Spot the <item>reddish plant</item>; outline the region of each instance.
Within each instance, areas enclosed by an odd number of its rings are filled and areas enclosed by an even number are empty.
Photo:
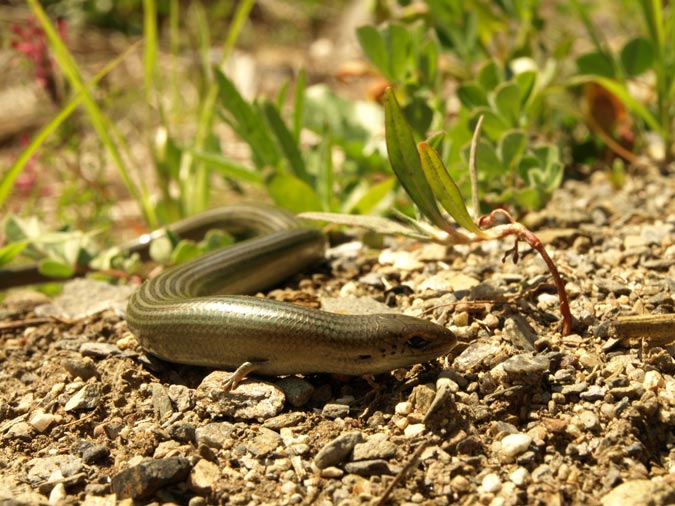
[[[41,27],[37,25],[33,19],[29,18],[24,25],[14,24],[10,28],[15,37],[11,42],[11,47],[20,53],[33,64],[35,71],[35,79],[39,85],[47,91],[52,101],[58,105],[61,103],[61,95],[55,79],[55,66],[50,54],[46,36]],[[65,40],[67,32],[65,20],[59,19],[56,24],[60,37]]]

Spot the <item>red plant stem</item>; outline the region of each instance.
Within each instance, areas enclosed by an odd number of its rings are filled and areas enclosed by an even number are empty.
[[[493,226],[496,215],[500,214],[506,217],[510,223],[496,226],[490,230],[497,238],[501,238],[511,235],[516,235],[518,240],[522,240],[528,244],[540,254],[547,266],[557,290],[560,302],[560,310],[563,320],[562,335],[567,335],[571,333],[573,320],[566,292],[564,283],[555,264],[546,251],[543,245],[537,236],[523,225],[514,221],[510,214],[506,211],[502,209],[496,209],[486,216],[482,216],[479,220],[479,227],[489,227]]]

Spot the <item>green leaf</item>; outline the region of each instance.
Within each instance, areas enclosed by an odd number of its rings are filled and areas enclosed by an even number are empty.
[[[421,233],[416,229],[402,224],[393,220],[378,216],[359,215],[321,212],[309,212],[298,214],[298,218],[316,221],[320,221],[349,226],[363,227],[385,235],[402,235],[423,240],[429,240],[430,237]]]
[[[470,129],[474,131],[479,118],[482,114],[483,117],[482,130],[488,138],[496,142],[505,132],[512,127],[506,122],[502,116],[490,109],[481,107],[472,111],[472,116],[469,122]]]
[[[294,175],[311,185],[311,179],[306,169],[297,141],[287,127],[278,111],[271,102],[265,102],[263,106],[263,111],[271,130],[275,136],[278,144],[288,163]]]
[[[71,278],[74,274],[74,267],[65,262],[51,258],[46,258],[39,261],[38,268],[39,272],[44,275],[55,278]]]
[[[426,40],[420,50],[418,61],[418,70],[422,77],[422,82],[431,85],[435,82],[438,70],[438,66],[440,49],[436,38]]]
[[[224,115],[224,119],[249,146],[255,165],[260,168],[267,166],[276,166],[281,157],[274,141],[267,130],[265,121],[261,114],[255,109],[243,98],[230,79],[226,77],[222,71],[215,69],[214,73],[218,87],[219,97],[222,108],[219,112],[227,111],[230,115]]]
[[[202,254],[201,248],[192,240],[181,240],[171,254],[171,264],[174,265],[185,262]]]
[[[220,153],[200,152],[188,148],[184,150],[192,154],[195,159],[204,162],[212,169],[218,172],[224,177],[256,184],[262,184],[262,178],[259,173],[253,171],[249,168],[232,161],[226,158]]]
[[[292,175],[279,173],[273,176],[267,185],[267,189],[276,204],[297,213],[305,211],[318,211],[322,209],[321,201],[312,187],[300,179]]]
[[[442,143],[446,136],[446,131],[439,131],[429,137],[426,141],[434,150],[439,151]]]
[[[599,52],[593,52],[582,55],[576,59],[576,63],[579,74],[590,74],[602,76],[606,78],[615,78],[616,76],[613,62],[603,53]]]
[[[476,149],[476,169],[479,177],[490,178],[501,176],[506,170],[498,156],[492,144],[484,140],[480,140]]]
[[[357,212],[360,214],[368,214],[373,212],[387,197],[391,195],[396,184],[396,177],[390,177],[370,187],[358,200],[352,210]]]
[[[28,244],[28,241],[21,241],[19,242],[15,242],[8,244],[0,249],[0,267],[7,264],[11,261],[17,256],[25,249]]]
[[[411,128],[421,136],[426,134],[433,118],[433,111],[429,106],[425,100],[415,97],[403,109],[404,114]]]
[[[302,68],[299,73],[296,80],[295,87],[293,115],[293,135],[297,142],[299,142],[301,132],[304,122],[305,105],[306,75],[304,68]]]
[[[655,50],[651,42],[647,39],[641,37],[637,37],[627,42],[622,49],[620,56],[622,65],[627,74],[632,77],[637,76],[647,71],[653,64],[656,58]]]
[[[520,101],[521,107],[525,106],[528,102],[530,98],[535,87],[536,82],[537,78],[537,71],[525,71],[518,74],[513,78],[518,85],[520,93]]]
[[[488,92],[496,88],[503,80],[502,72],[496,62],[492,61],[488,61],[481,69],[478,76],[478,81],[485,91]]]
[[[514,82],[506,82],[499,85],[495,92],[495,104],[498,111],[511,126],[517,126],[520,114],[520,91],[518,85]]]
[[[405,79],[406,70],[407,70],[411,47],[411,36],[409,31],[403,26],[399,24],[392,24],[386,27],[384,33],[389,52],[390,58],[389,62],[391,75],[394,81],[401,82]]]
[[[362,49],[370,60],[388,80],[394,80],[390,72],[389,57],[385,41],[381,33],[373,25],[366,25],[358,28],[356,32],[359,43]]]
[[[469,108],[482,107],[480,106],[487,107],[489,104],[487,95],[484,89],[475,82],[468,82],[459,86],[457,90],[457,95],[460,101],[465,107]]]
[[[502,163],[507,169],[512,170],[519,164],[522,157],[525,152],[527,145],[527,136],[524,132],[517,130],[507,132],[500,140],[498,148],[498,153]]]
[[[424,175],[412,132],[405,119],[391,88],[387,88],[385,92],[385,136],[389,160],[392,168],[399,180],[410,197],[424,215],[435,225],[444,230],[451,229],[450,225],[443,219],[431,189]]]
[[[451,178],[437,153],[427,142],[422,142],[418,144],[421,162],[426,178],[439,201],[444,208],[460,226],[482,237],[486,237],[486,234],[474,223],[469,214],[460,191],[453,179]]]

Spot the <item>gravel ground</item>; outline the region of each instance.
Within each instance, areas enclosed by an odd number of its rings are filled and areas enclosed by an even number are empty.
[[[553,504],[675,504],[675,364],[668,336],[656,342],[646,335],[630,340],[614,336],[612,324],[618,315],[673,313],[675,260],[673,179],[656,174],[634,174],[620,191],[614,191],[602,173],[585,182],[568,181],[544,211],[527,217],[564,275],[575,321],[574,334],[561,337],[557,297],[542,261],[523,246],[519,265],[500,260],[513,241],[450,248],[391,239],[382,250],[368,250],[353,242],[333,248],[326,263],[304,277],[295,278],[269,296],[340,310],[352,305],[421,314],[455,330],[460,342],[449,358],[374,378],[335,378],[326,375],[248,380],[229,396],[218,393],[223,372],[162,363],[144,356],[120,314],[129,288],[111,289],[92,282],[73,282],[65,288],[77,299],[50,301],[33,292],[10,293],[0,309],[0,504],[25,504],[287,504]],[[83,318],[82,311],[98,311]]]

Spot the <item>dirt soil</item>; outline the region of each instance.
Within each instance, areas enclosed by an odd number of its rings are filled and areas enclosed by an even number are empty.
[[[327,305],[339,296],[362,302],[372,298],[387,307],[428,318],[452,329],[461,341],[448,358],[373,378],[338,378],[322,375],[299,378],[255,378],[227,397],[217,394],[218,376],[205,369],[158,362],[145,356],[126,326],[118,304],[88,317],[60,321],[43,315],[45,297],[31,292],[11,292],[0,309],[0,503],[5,504],[232,504],[479,504],[675,504],[675,365],[671,332],[622,339],[612,324],[619,315],[673,313],[675,282],[675,180],[656,172],[633,174],[617,192],[600,172],[586,181],[567,181],[544,211],[527,217],[564,276],[575,321],[573,334],[562,337],[557,297],[542,260],[524,246],[517,266],[501,260],[513,240],[450,248],[396,240],[386,241],[384,251],[355,247],[355,242],[332,249],[325,264],[271,293],[273,297]],[[109,298],[77,287],[80,297],[90,301]]]

